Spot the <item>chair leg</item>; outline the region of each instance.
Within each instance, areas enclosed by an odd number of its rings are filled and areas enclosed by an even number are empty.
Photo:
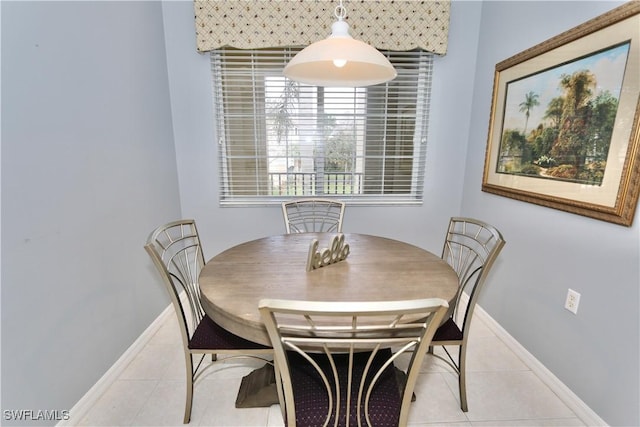
[[[459,394],[460,398],[461,408],[463,412],[467,412],[468,410],[466,391],[466,343],[462,343],[459,348]]]
[[[274,361],[274,369],[276,388],[282,416],[285,421],[287,420],[286,401],[284,394],[280,372],[275,364],[275,358]]]
[[[184,424],[188,424],[190,420],[192,405],[194,382],[193,361],[191,353],[185,353],[186,371],[186,378],[187,382],[186,387],[186,395],[185,410],[183,422]]]

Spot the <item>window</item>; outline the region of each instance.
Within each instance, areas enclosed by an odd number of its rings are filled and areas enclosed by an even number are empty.
[[[352,203],[375,204],[417,204],[422,203],[432,65],[432,54],[420,51],[402,52],[384,52],[398,71],[398,77],[389,83],[361,88],[336,88],[311,86],[291,81],[282,76],[282,69],[298,50],[290,48],[278,49],[240,50],[224,48],[211,53],[220,171],[220,201],[222,205],[243,205],[279,203],[287,198],[308,196],[323,197],[335,196]]]

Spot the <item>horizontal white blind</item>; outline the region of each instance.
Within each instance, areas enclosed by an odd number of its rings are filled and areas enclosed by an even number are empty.
[[[354,203],[379,204],[388,203],[411,204],[422,203],[432,66],[432,55],[421,51],[399,52],[384,52],[398,71],[398,77],[391,82],[364,88],[324,88],[296,83],[283,77],[282,69],[298,50],[296,48],[250,50],[221,49],[211,52],[220,166],[220,201],[222,205],[278,203],[285,199],[307,196],[334,197]]]

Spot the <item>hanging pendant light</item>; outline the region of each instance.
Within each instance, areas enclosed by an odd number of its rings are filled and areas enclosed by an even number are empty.
[[[345,20],[346,10],[340,0],[340,4],[335,9],[334,14],[338,20],[332,24],[332,33],[328,38],[314,43],[308,46],[301,51],[288,63],[283,72],[286,77],[292,80],[316,86],[347,87],[358,87],[374,85],[390,81],[396,77],[397,73],[386,57],[373,47],[361,41],[352,38],[349,32],[349,26]]]

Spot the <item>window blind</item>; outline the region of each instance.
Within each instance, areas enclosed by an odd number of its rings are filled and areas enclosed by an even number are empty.
[[[220,197],[221,205],[275,204],[290,198],[311,196],[320,197],[335,197],[355,203],[372,204],[418,204],[422,202],[425,167],[432,66],[432,54],[421,51],[393,52],[383,50],[398,72],[398,77],[389,83],[361,88],[336,88],[311,86],[287,80],[282,74],[283,67],[300,49],[294,48],[243,50],[227,48],[211,52],[215,115],[217,127]]]

